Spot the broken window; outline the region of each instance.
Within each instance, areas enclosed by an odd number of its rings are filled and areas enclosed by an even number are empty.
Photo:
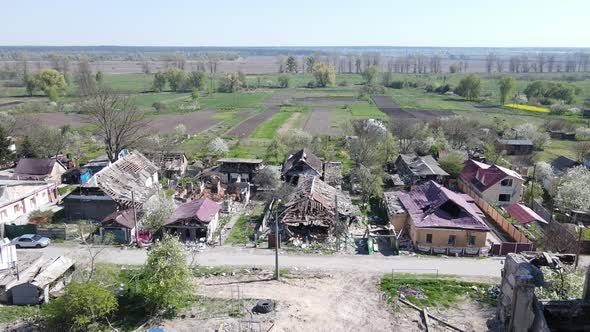
[[[432,234],[426,234],[426,243],[432,243]]]
[[[511,187],[513,183],[513,180],[511,179],[505,179],[501,181],[501,186]]]
[[[509,202],[511,199],[511,195],[509,194],[499,194],[499,196],[498,200],[501,202]]]
[[[448,245],[450,245],[454,246],[456,241],[456,236],[454,235],[449,235],[448,241]]]
[[[474,235],[470,236],[469,235],[468,241],[468,245],[470,246],[474,246],[476,243],[476,236],[472,236]]]

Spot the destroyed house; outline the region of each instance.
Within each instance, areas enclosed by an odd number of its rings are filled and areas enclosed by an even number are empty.
[[[321,159],[319,158],[308,149],[305,148],[289,156],[283,165],[282,174],[283,179],[288,183],[297,184],[300,177],[309,176],[322,177],[323,173],[323,164]]]
[[[181,152],[149,152],[144,154],[151,162],[159,168],[161,177],[171,178],[176,177],[182,177],[186,172],[188,165],[188,161],[185,154]]]
[[[16,305],[35,305],[49,302],[50,297],[57,295],[62,291],[68,281],[74,269],[74,261],[64,256],[57,257],[48,259],[44,258],[37,259],[28,266],[20,271],[17,276],[9,274],[0,280],[0,302]]]
[[[57,182],[61,182],[61,177],[66,171],[66,167],[59,162],[54,158],[22,158],[17,163],[12,179],[19,180],[36,180]]]
[[[138,220],[137,223],[139,223],[140,217],[137,212],[132,209],[127,209],[119,211],[115,211],[103,219],[100,224],[99,235],[102,236],[108,234],[112,235],[115,242],[120,243],[130,243],[134,241],[136,229],[136,219]]]
[[[424,156],[408,155],[400,154],[395,163],[396,172],[407,186],[412,186],[431,180],[441,182],[449,176],[440,166],[436,160],[431,155]]]
[[[429,181],[415,188],[409,192],[393,192],[385,195],[385,203],[389,217],[397,233],[404,233],[408,235],[416,248],[420,251],[443,253],[478,254],[480,249],[486,245],[487,234],[490,229],[484,221],[485,217],[472,198],[468,195],[454,192],[433,181]]]
[[[250,182],[258,170],[262,169],[263,165],[263,160],[259,159],[231,158],[223,158],[218,160],[219,165],[218,172],[222,174],[224,183],[243,182]]]
[[[217,203],[205,197],[181,204],[165,222],[163,228],[164,232],[178,236],[182,242],[194,242],[204,238],[208,242],[212,241],[213,235],[217,228],[221,206]]]
[[[104,168],[93,176],[83,185],[64,198],[64,207],[66,218],[70,220],[85,219],[100,221],[113,212],[135,207],[140,210],[142,206],[159,187],[157,168],[146,158],[138,152],[133,152],[124,156],[109,166]]]
[[[489,165],[472,160],[468,160],[460,174],[459,178],[465,183],[481,197],[485,199],[490,204],[499,206],[504,205],[508,205],[517,203],[521,200],[523,193],[523,186],[524,180],[521,175],[514,171],[497,165]]]
[[[323,179],[327,184],[339,189],[342,184],[342,162],[334,162],[330,161],[324,163],[324,168]]]
[[[345,225],[355,221],[360,214],[359,208],[353,204],[349,195],[327,184],[315,176],[300,178],[297,186],[294,192],[290,196],[279,216],[280,223],[284,226],[284,230],[288,237],[297,237],[307,241],[326,241],[334,231],[337,224],[341,225]]]

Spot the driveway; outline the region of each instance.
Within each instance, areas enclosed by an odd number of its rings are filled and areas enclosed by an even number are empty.
[[[389,273],[393,271],[403,273],[433,273],[457,275],[467,277],[499,277],[504,261],[504,257],[478,258],[416,256],[352,255],[347,254],[315,255],[281,252],[279,263],[281,268],[318,271],[382,273]],[[203,266],[235,266],[267,268],[274,267],[274,251],[269,249],[222,246],[199,251],[190,252],[187,259]],[[122,249],[118,247],[105,247],[97,256],[96,261],[128,265],[143,265],[147,256],[147,251],[138,249]],[[52,244],[48,247],[34,251],[49,257],[63,255],[73,258],[79,262],[86,262],[89,257],[88,246],[63,244]]]

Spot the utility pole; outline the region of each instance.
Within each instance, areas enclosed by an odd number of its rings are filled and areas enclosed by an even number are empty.
[[[531,180],[530,197],[530,207],[533,208],[534,192],[534,188],[536,172],[536,165],[535,163],[533,170],[533,175]]]
[[[131,192],[131,193],[133,209],[134,227],[135,229],[135,237],[136,245],[139,247],[138,231],[137,218],[135,203],[134,196],[134,191]]]
[[[278,282],[280,280],[279,269],[279,248],[280,242],[279,233],[278,212],[278,207],[277,205],[275,212],[275,278]],[[278,199],[276,203],[280,203],[280,199]]]

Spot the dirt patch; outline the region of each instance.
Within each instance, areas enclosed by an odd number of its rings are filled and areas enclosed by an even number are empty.
[[[451,111],[447,111],[421,110],[412,109],[390,108],[380,108],[380,110],[388,115],[394,119],[411,119],[430,120],[438,118],[445,117],[455,116],[456,114]]]
[[[250,118],[239,124],[233,128],[228,132],[228,135],[245,137],[251,135],[254,131],[260,124],[268,119],[281,110],[277,107],[273,107]]]
[[[204,110],[183,114],[170,114],[160,115],[156,117],[151,117],[149,125],[150,127],[160,133],[169,133],[174,132],[174,128],[179,124],[185,125],[188,133],[193,134],[203,132],[221,121],[222,120],[213,118],[213,115],[217,114],[217,111],[213,110]]]
[[[208,297],[230,299],[236,297],[237,284],[243,297],[250,304],[255,299],[270,299],[276,304],[276,311],[270,314],[252,316],[254,321],[260,321],[262,331],[266,331],[273,325],[272,331],[392,331],[396,325],[392,313],[377,287],[378,278],[359,274],[317,275],[295,275],[290,278],[284,278],[279,282],[267,279],[272,275],[247,275],[231,277],[218,277],[201,280],[199,287],[199,295]],[[164,323],[165,330],[181,331],[210,330],[218,328],[222,331],[238,331],[239,320],[249,320],[251,315],[247,314],[242,318],[216,318],[205,320],[178,319]]]
[[[242,274],[234,276],[230,273],[197,280],[199,299],[210,299],[198,303],[178,318],[161,323],[165,330],[180,331],[240,331],[244,332],[249,320],[253,331],[323,331],[423,331],[423,325],[419,312],[397,301],[390,302],[379,289],[380,275],[360,273],[337,273],[333,274],[291,271],[285,274],[280,282],[272,280],[272,273],[267,271],[253,274]],[[481,305],[470,300],[466,300],[455,304],[452,308],[428,308],[429,312],[446,321],[467,331],[487,331],[489,322],[494,322],[494,308]],[[251,311],[258,300],[268,300],[274,304],[275,310],[267,314],[256,314]],[[430,331],[448,331],[431,319]]]
[[[303,126],[303,130],[311,134],[316,135],[338,135],[340,132],[339,128],[333,127],[333,119],[331,111],[327,109],[317,109],[312,111],[311,111]]]
[[[57,127],[59,127],[65,124],[70,124],[72,127],[77,128],[92,124],[92,119],[88,116],[75,113],[53,112],[49,113],[43,113],[27,114],[22,117],[26,119],[31,123],[35,122],[35,123],[39,122],[46,125]]]
[[[387,96],[373,96],[371,97],[376,106],[380,109],[391,108],[400,109],[399,105],[396,104],[391,97]]]
[[[353,103],[357,101],[357,99],[353,97],[339,96],[332,96],[334,97],[325,96],[315,97],[312,96],[308,97],[296,98],[293,100],[300,102],[311,103],[318,102],[327,103],[325,102],[332,103]]]

